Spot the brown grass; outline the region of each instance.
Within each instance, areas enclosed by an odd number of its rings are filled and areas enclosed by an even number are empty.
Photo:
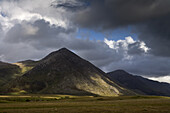
[[[58,100],[44,100],[34,101],[30,99],[32,101],[26,102],[15,102],[15,100],[11,101],[6,101],[7,103],[4,102],[0,103],[0,113],[170,113],[170,100],[169,98],[161,97],[139,96],[127,97],[83,97],[69,98],[67,95],[67,98],[64,97]],[[5,98],[0,98],[1,102],[4,99],[5,102]]]

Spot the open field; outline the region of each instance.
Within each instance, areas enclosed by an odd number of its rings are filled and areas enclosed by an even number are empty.
[[[83,96],[79,96],[59,95],[26,95],[24,96],[0,96],[0,113],[170,113],[170,98],[166,97],[146,96],[132,96],[112,97],[99,97]]]

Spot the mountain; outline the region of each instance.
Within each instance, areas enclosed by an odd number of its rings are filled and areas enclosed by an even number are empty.
[[[162,83],[155,81],[144,78],[140,76],[135,76],[128,73],[122,70],[118,70],[108,73],[107,74],[108,78],[118,84],[121,85],[121,86],[131,90],[139,94],[150,95],[166,96],[170,96],[170,84],[166,83]]]
[[[1,86],[11,80],[15,78],[16,75],[17,77],[18,73],[19,75],[21,71],[19,67],[19,66],[7,63],[1,62],[0,60],[0,86]]]
[[[27,60],[25,61],[23,61],[11,64],[9,63],[1,62],[0,60],[0,86],[1,86],[14,79],[18,77],[19,76],[21,76],[25,73],[33,68],[38,62],[39,61]]]
[[[28,67],[34,67],[40,62],[38,61],[30,60],[26,60],[24,61],[20,61],[16,63],[20,63]]]
[[[27,60],[23,61],[20,61],[16,63],[13,63],[16,65],[20,67],[21,71],[20,76],[21,76],[32,69],[34,67],[39,63],[39,61]]]
[[[105,73],[95,66],[89,62],[81,58],[72,52],[65,48],[60,49],[60,50],[53,52],[41,60],[29,71],[22,76],[15,79],[10,82],[4,86],[3,92],[7,93],[16,92],[36,93],[45,94],[63,94],[82,95],[95,95],[110,96],[114,96],[132,94],[133,92],[121,87],[107,78]]]

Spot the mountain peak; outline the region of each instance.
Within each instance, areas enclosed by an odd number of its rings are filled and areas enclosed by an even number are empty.
[[[62,48],[57,51],[53,52],[54,53],[73,53],[74,54],[72,51],[66,48]]]
[[[126,93],[129,94],[129,90],[123,89],[118,85],[111,81],[106,77],[104,72],[89,62],[83,59],[77,55],[66,48],[62,48],[59,50],[51,53],[46,57],[41,60],[35,67],[21,77],[17,79],[16,79],[10,83],[12,85],[7,85],[7,92],[15,92],[15,89],[24,90],[29,93],[33,93],[64,94],[85,95],[91,95],[116,96],[121,95]]]
[[[70,51],[70,50],[64,47],[58,50],[59,51]]]
[[[113,73],[121,75],[129,75],[129,73],[123,70],[119,69],[120,70],[117,70],[109,73]]]
[[[72,53],[70,50],[64,47],[65,48],[62,48],[56,51],[51,52],[49,55],[52,54],[60,53],[64,53],[68,52]]]
[[[50,59],[55,59],[60,58],[60,59],[65,56],[66,57],[70,57],[77,56],[77,55],[73,53],[73,52],[66,48],[62,48],[56,51],[52,52],[46,56],[46,57],[41,60],[42,61]],[[61,58],[61,56],[62,56],[62,57]]]

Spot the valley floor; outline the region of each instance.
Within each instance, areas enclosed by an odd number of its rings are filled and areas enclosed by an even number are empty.
[[[168,97],[145,96],[131,96],[111,97],[98,97],[82,96],[54,95],[29,95],[25,96],[0,96],[0,113],[170,113],[170,98]]]

